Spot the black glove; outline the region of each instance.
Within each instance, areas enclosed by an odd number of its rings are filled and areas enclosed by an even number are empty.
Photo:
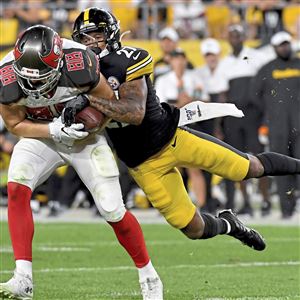
[[[79,94],[75,99],[68,101],[63,110],[61,115],[62,123],[66,125],[67,126],[71,126],[74,122],[75,124],[75,118],[76,114],[82,110],[86,107],[89,106],[89,100],[87,96],[83,94]]]

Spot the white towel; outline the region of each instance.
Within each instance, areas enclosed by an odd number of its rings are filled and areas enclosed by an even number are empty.
[[[235,106],[235,104],[229,103],[207,103],[200,101],[194,101],[180,108],[180,117],[178,126],[181,126],[197,122],[219,117],[230,116],[240,118],[244,117],[244,113]]]

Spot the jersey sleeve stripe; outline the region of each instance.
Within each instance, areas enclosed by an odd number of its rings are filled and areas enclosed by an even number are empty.
[[[150,59],[148,58],[152,58],[150,54],[148,54],[148,56],[144,58],[144,59],[133,65],[127,68],[127,72],[139,66],[145,62],[146,61]]]
[[[134,68],[130,68],[126,69],[128,70],[126,74],[127,75],[129,75],[144,67],[149,64],[153,61],[152,57],[150,55],[145,58],[147,58],[146,62],[144,59],[141,63],[143,64],[135,64],[138,65]]]
[[[142,67],[141,65],[135,72],[131,72],[130,74],[127,73],[126,77],[126,81],[130,81],[135,79],[138,78],[142,77],[144,75],[151,74],[153,71],[153,65],[152,58],[149,64],[148,62],[145,66]]]

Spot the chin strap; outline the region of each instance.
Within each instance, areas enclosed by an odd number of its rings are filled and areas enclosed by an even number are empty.
[[[105,49],[101,51],[101,50],[100,48],[101,53],[100,51],[99,57],[101,58],[109,54],[110,53],[106,47]]]

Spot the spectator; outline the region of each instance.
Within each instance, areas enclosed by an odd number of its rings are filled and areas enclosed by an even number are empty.
[[[244,46],[245,33],[242,26],[238,25],[233,25],[229,27],[229,42],[232,48],[232,53],[222,61],[222,73],[226,74],[227,92],[221,94],[221,101],[228,102],[232,102],[245,112],[245,118],[239,119],[229,117],[224,119],[224,137],[225,141],[241,151],[248,152],[255,154],[261,152],[263,148],[258,139],[258,129],[261,122],[261,116],[260,107],[252,101],[250,94],[250,83],[252,78],[256,75],[257,71],[266,61],[257,50],[248,48]],[[240,182],[244,204],[238,213],[253,215],[253,211],[250,202],[246,187],[246,181]],[[226,187],[227,201],[226,206],[229,208],[234,208],[235,184],[231,181],[226,181]],[[269,201],[267,195],[267,182],[262,181],[261,185],[265,201]]]
[[[159,31],[166,25],[167,17],[167,8],[165,3],[161,0],[142,0],[138,5],[137,18],[138,22],[135,30],[137,38],[152,39],[156,38]]]
[[[272,37],[271,42],[275,50],[277,57],[260,69],[254,81],[254,97],[259,105],[263,105],[264,119],[264,125],[268,127],[269,131],[270,150],[289,155],[296,158],[300,158],[300,95],[299,91],[300,81],[300,59],[294,55],[291,46],[291,36],[286,32],[278,32]],[[280,199],[282,218],[289,218],[294,214],[296,203],[296,190],[300,188],[300,176],[284,176],[276,178],[277,186]]]
[[[206,34],[205,10],[205,6],[203,4],[201,0],[181,0],[183,1],[178,1],[173,4],[174,14],[174,26],[177,30],[181,38],[185,39],[194,38],[203,38]]]
[[[61,0],[57,0],[54,2],[51,0],[48,3],[51,8],[50,15],[48,19],[45,23],[47,25],[55,29],[58,33],[62,34],[66,29],[66,28],[70,28],[71,25],[69,24],[68,23],[70,8],[70,4],[66,3],[69,1]]]
[[[219,94],[227,90],[227,84],[225,78],[225,74],[221,73],[223,72],[220,65],[220,60],[221,50],[219,42],[216,39],[208,38],[201,43],[200,49],[205,61],[205,65],[195,70],[195,76],[200,76],[201,80],[202,80],[206,90],[208,92],[209,96],[211,102],[219,102]]]
[[[219,94],[227,89],[227,85],[225,80],[225,76],[222,72],[220,65],[220,59],[221,49],[218,41],[214,39],[208,38],[201,43],[200,51],[204,58],[206,63],[205,65],[199,68],[195,69],[195,77],[201,79],[211,102],[219,102]],[[211,192],[211,174],[207,172],[203,172],[205,178],[207,195],[206,198],[207,200],[205,205],[203,208],[212,213],[216,210],[219,204],[217,199],[213,198]],[[216,136],[221,138],[220,134],[216,132],[215,122],[220,120],[206,120],[208,121],[200,122],[196,123],[194,129]]]
[[[252,8],[251,12],[252,18],[250,15],[250,25],[251,23],[252,36],[258,38],[262,39],[262,44],[268,44],[272,35],[277,32],[284,29],[283,21],[282,16],[285,5],[284,1],[278,0],[271,0],[267,1],[257,1],[256,5]]]
[[[19,1],[13,0],[15,1],[12,1],[10,6],[11,8],[6,10],[6,15],[10,17],[14,17],[18,19],[19,25],[19,32],[21,32],[29,27],[34,25],[43,21],[40,12],[43,2],[42,0],[17,0]]]
[[[160,47],[163,54],[163,56],[159,59],[158,59],[154,65],[154,81],[160,76],[164,74],[165,74],[171,70],[170,61],[170,57],[171,59],[170,53],[174,51],[178,46],[179,36],[175,29],[171,27],[166,27],[168,28],[165,28],[160,32],[158,36],[160,41]],[[193,65],[188,61],[187,68],[189,69],[193,69]]]
[[[161,102],[175,103],[177,107],[181,107],[190,102],[194,100],[203,100],[207,101],[208,97],[203,89],[203,85],[200,79],[195,77],[193,70],[188,69],[188,61],[185,53],[182,49],[178,48],[169,53],[170,57],[169,60],[171,71],[158,78],[156,85],[157,93],[160,98]]]

